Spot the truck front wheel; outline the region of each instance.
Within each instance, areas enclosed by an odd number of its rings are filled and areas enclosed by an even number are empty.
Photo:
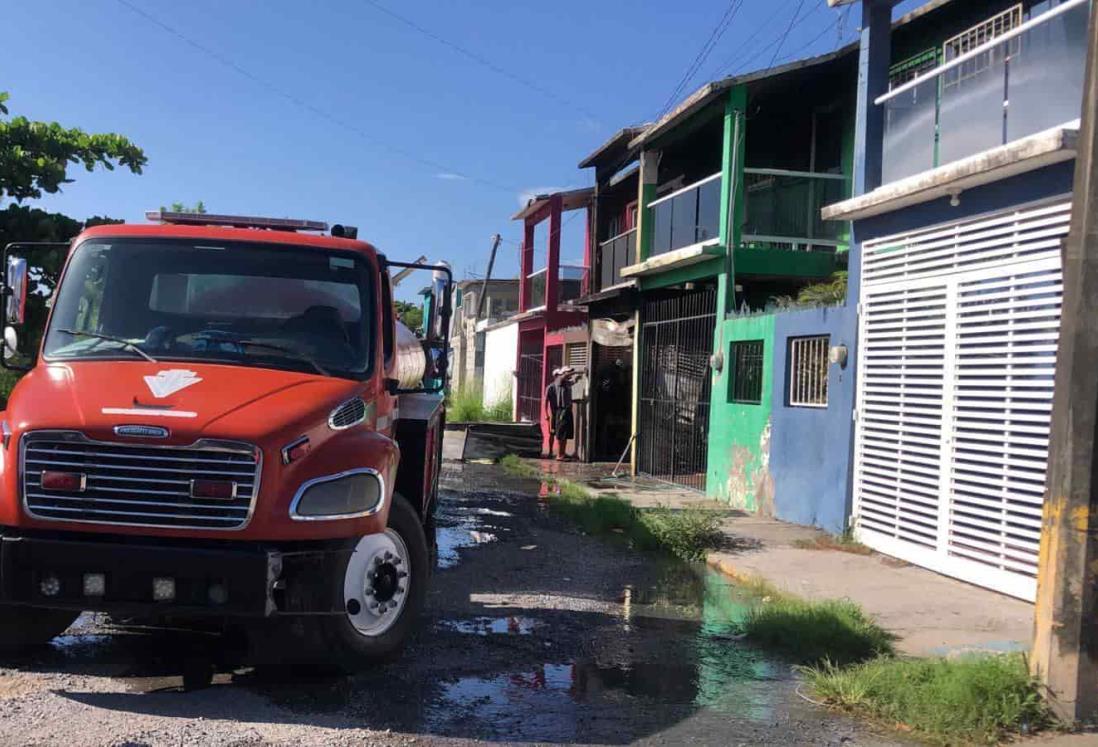
[[[30,647],[43,645],[62,633],[76,620],[81,612],[77,611],[2,605],[0,609],[0,649],[10,651]]]
[[[420,516],[402,496],[394,495],[386,531],[360,538],[347,562],[342,582],[346,614],[319,620],[332,662],[345,671],[354,671],[397,655],[423,607],[429,573],[429,553]]]

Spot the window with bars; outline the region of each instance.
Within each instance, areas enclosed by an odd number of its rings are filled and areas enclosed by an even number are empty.
[[[826,408],[828,401],[829,335],[790,338],[789,345],[788,406]]]
[[[764,340],[748,340],[746,341],[735,341],[730,344],[729,367],[730,375],[730,402],[761,405],[763,384],[763,362]]]

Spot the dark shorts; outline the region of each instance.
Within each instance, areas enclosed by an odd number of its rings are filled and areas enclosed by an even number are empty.
[[[552,430],[556,438],[563,441],[568,440],[574,437],[574,422],[573,415],[570,409],[566,411],[553,413]]]

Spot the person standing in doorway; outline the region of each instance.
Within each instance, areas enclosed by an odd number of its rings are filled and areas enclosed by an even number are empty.
[[[549,422],[549,456],[552,456],[554,440],[557,446],[557,461],[565,461],[568,441],[574,437],[574,419],[572,408],[571,378],[574,372],[569,366],[554,370],[554,379],[546,389],[546,415]]]

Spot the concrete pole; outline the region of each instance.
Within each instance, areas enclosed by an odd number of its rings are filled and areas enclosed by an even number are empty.
[[[1098,479],[1094,432],[1098,423],[1098,272],[1098,163],[1095,159],[1098,134],[1098,74],[1095,57],[1098,46],[1098,30],[1092,8],[1088,34],[1089,45],[1080,134],[1074,180],[1071,226],[1064,251],[1062,316],[1053,405],[1047,485],[1039,560],[1035,631],[1031,662],[1033,672],[1047,687],[1048,697],[1056,714],[1069,723],[1098,717]]]

